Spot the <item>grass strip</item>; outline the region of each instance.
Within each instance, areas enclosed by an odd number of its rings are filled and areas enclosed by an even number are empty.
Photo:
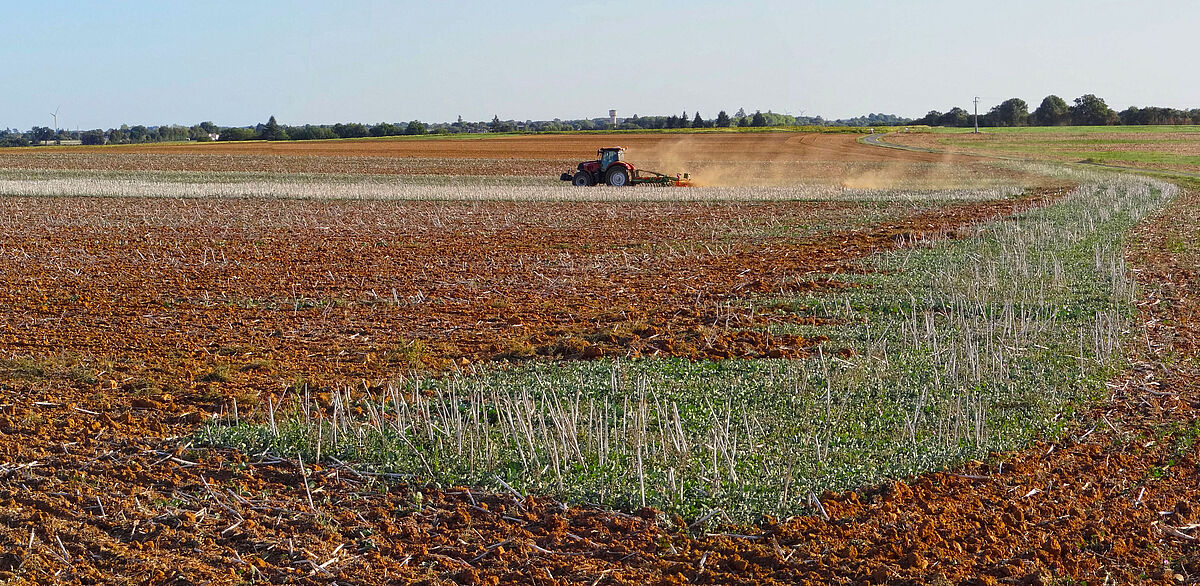
[[[813,496],[827,490],[843,490],[949,466],[1062,432],[1121,366],[1121,341],[1129,335],[1138,290],[1123,262],[1124,233],[1175,195],[1173,185],[1133,176],[1091,180],[1057,203],[961,231],[956,237],[868,258],[870,273],[840,277],[862,285],[834,295],[799,295],[771,300],[770,307],[838,318],[841,325],[810,330],[829,339],[813,358],[799,360],[691,362],[671,359],[534,364],[512,370],[486,369],[438,379],[408,377],[374,387],[315,389],[300,387],[258,420],[215,421],[196,432],[197,443],[315,461],[333,457],[412,481],[547,494],[572,502],[627,509],[650,506],[694,520],[718,509],[734,521],[750,521],[763,514],[785,516],[809,511]]]

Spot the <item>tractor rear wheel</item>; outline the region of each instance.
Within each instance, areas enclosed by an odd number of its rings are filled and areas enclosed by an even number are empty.
[[[595,184],[591,174],[585,171],[578,171],[574,176],[571,183],[575,186],[591,186]]]
[[[615,165],[609,169],[606,177],[606,181],[608,185],[616,187],[625,186],[630,184],[630,175],[628,170],[622,166]]]

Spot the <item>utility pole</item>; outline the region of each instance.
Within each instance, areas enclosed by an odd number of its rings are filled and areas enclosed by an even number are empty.
[[[980,99],[977,95],[973,100],[974,104],[974,134],[979,134],[978,119],[978,104]]]

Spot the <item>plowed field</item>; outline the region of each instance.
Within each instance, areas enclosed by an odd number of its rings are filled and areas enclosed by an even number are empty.
[[[1200,582],[1198,443],[1196,228],[1200,197],[1191,192],[1141,231],[1128,257],[1146,288],[1138,319],[1149,325],[1130,370],[1109,384],[1113,395],[1062,441],[859,492],[818,495],[825,518],[764,519],[754,526],[711,526],[663,518],[652,510],[618,512],[576,507],[537,497],[406,485],[331,460],[315,464],[228,449],[194,449],[186,440],[200,422],[216,413],[241,417],[299,377],[313,383],[370,385],[407,371],[433,372],[531,360],[586,360],[600,357],[679,356],[693,359],[803,357],[821,340],[769,332],[770,323],[813,324],[812,315],[763,303],[778,293],[845,286],[817,276],[863,269],[854,261],[925,238],[956,237],[956,228],[1057,197],[1065,186],[1045,180],[1024,199],[973,203],[358,202],[243,199],[0,198],[0,580],[21,584],[78,583],[778,584],[1049,584],[1068,578],[1095,583]],[[338,172],[369,159],[435,161],[514,161],[505,174],[552,166],[597,146],[578,137],[516,137],[494,141],[349,141],[276,145],[230,144],[0,153],[2,167],[208,170],[215,162],[268,172],[295,159],[309,172]],[[791,157],[832,164],[894,162],[941,165],[922,154],[865,147],[844,135],[753,135],[765,152],[717,135],[701,149],[712,161],[764,162]],[[955,177],[1016,175],[960,161]],[[665,139],[639,135],[618,137],[631,151]]]
[[[64,352],[116,357],[157,375],[114,377],[114,385],[171,385],[203,377],[208,368],[233,370],[230,380],[200,385],[255,394],[283,376],[383,378],[407,368],[447,368],[479,361],[655,355],[700,358],[803,356],[814,340],[764,332],[768,322],[815,323],[808,315],[742,307],[737,300],[826,286],[808,274],[845,272],[865,254],[952,231],[957,225],[1008,212],[1029,201],[953,205],[928,209],[902,204],[789,203],[735,204],[448,203],[200,200],[65,199],[3,199],[4,232],[0,244],[7,256],[0,301],[5,310],[0,343],[11,353],[44,355]],[[822,225],[844,228],[812,233]]]
[[[881,149],[857,143],[857,134],[768,133],[577,135],[549,135],[488,138],[356,140],[138,145],[95,147],[8,149],[0,152],[0,168],[41,169],[302,173],[413,175],[514,176],[553,182],[561,172],[573,171],[579,161],[593,159],[599,146],[627,146],[627,158],[639,167],[672,174],[690,171],[701,185],[783,185],[800,182],[833,182],[854,187],[905,187],[939,188],[969,185],[973,186],[1028,178],[966,157]]]
[[[353,157],[363,156],[380,157],[499,159],[556,159],[570,154],[593,155],[598,145],[617,145],[627,147],[631,153],[681,152],[706,160],[760,161],[803,160],[870,162],[900,160],[935,162],[943,160],[942,156],[926,153],[894,153],[866,147],[857,142],[858,134],[837,134],[762,132],[764,133],[535,135],[475,138],[433,139],[353,139],[345,140],[266,142],[260,141],[154,145],[124,145],[117,148],[71,148],[70,151],[97,152],[116,151],[122,154],[200,154]],[[42,149],[42,152],[63,152],[68,149]],[[37,151],[14,151],[13,155]]]

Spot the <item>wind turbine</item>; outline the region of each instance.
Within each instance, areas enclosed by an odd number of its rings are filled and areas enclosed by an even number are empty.
[[[56,143],[58,140],[58,132],[57,115],[61,107],[62,106],[58,106],[55,111],[51,114],[54,120],[55,131],[55,135]]]

